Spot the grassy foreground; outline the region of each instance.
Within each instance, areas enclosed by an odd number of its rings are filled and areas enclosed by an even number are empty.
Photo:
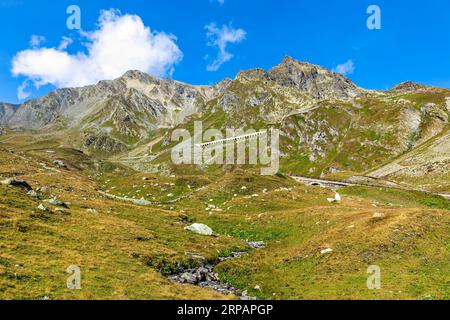
[[[5,148],[0,150],[0,179],[17,177],[26,181],[35,189],[44,187],[40,200],[31,197],[19,188],[0,185],[0,299],[7,299],[189,299],[235,299],[210,290],[171,282],[164,275],[181,266],[193,266],[207,261],[214,262],[233,251],[246,250],[247,254],[238,259],[219,263],[216,268],[223,280],[262,299],[450,299],[450,274],[449,201],[421,194],[380,189],[342,188],[343,202],[331,205],[326,199],[335,195],[331,190],[298,184],[284,176],[262,177],[256,172],[237,170],[222,174],[162,177],[138,173],[111,163],[96,161],[77,151],[45,145],[13,152]],[[68,290],[66,268],[76,264],[81,267],[82,290]],[[366,285],[369,265],[378,265],[381,269],[382,289],[370,291]],[[184,227],[193,222],[206,223],[218,234],[212,238],[185,232]],[[49,212],[38,211],[37,206],[53,196],[71,203],[64,213],[46,202]],[[154,205],[140,206],[127,202],[108,199],[97,191],[104,191],[118,196],[153,201]],[[245,240],[266,242],[267,248],[258,251],[249,249]],[[67,163],[67,168],[58,168],[52,163],[55,158]],[[323,249],[332,249],[330,253],[320,254]],[[374,213],[380,213],[382,218],[373,218]]]

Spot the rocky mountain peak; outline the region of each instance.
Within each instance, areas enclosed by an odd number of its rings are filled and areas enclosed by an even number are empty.
[[[283,59],[279,65],[292,66],[300,66],[298,65],[307,66],[314,66],[313,64],[306,62],[301,61],[294,58],[290,56],[286,55]],[[318,66],[317,66],[315,67],[320,67]]]
[[[137,70],[129,70],[122,76],[117,80],[134,80],[145,83],[152,83],[159,82],[160,79],[153,76],[147,73]]]
[[[399,91],[410,91],[422,89],[426,88],[426,86],[416,82],[410,81],[406,81],[399,84],[392,88],[392,90]]]
[[[310,95],[316,99],[325,99],[336,98],[341,99],[352,98],[366,91],[355,85],[352,81],[345,77],[320,66],[296,60],[287,55],[280,64],[271,69],[267,73],[267,79],[271,80],[282,86],[293,87]]]

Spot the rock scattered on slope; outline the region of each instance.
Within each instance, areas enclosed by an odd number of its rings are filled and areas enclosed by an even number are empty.
[[[190,269],[184,271],[184,273],[171,276],[168,278],[174,281],[182,283],[187,283],[197,285],[204,282],[214,282],[218,281],[218,274],[212,271],[213,267],[212,265],[207,265],[207,266]]]
[[[223,294],[234,294],[240,297],[240,300],[256,300],[256,298],[248,296],[246,291],[241,292],[229,284],[220,281],[218,274],[213,271],[214,265],[207,265],[196,268],[191,269],[187,269],[180,273],[169,276],[169,279],[175,282],[180,283],[185,283],[199,286],[205,288],[209,288]]]
[[[64,209],[65,208],[59,208],[59,207],[55,209],[55,212],[61,213],[62,214],[69,215],[71,214]]]
[[[372,217],[375,219],[379,219],[384,217],[384,214],[382,213],[375,212],[377,213],[374,213]]]
[[[43,201],[46,202],[55,206],[64,207],[64,208],[68,208],[69,203],[61,201],[56,198],[51,198],[53,199],[48,199]]]
[[[40,187],[39,187],[35,190],[38,192],[42,193],[46,193],[48,192],[48,188],[44,186]]]
[[[253,248],[254,249],[262,249],[266,247],[266,244],[262,241],[256,241],[254,242],[247,242],[249,246]]]
[[[333,252],[333,249],[329,248],[327,248],[320,251],[321,254],[325,254]]]
[[[11,178],[1,181],[1,184],[6,185],[23,188],[25,191],[29,191],[33,189],[32,188],[26,181],[22,180],[14,179],[15,178]]]
[[[37,198],[38,200],[39,196],[38,193],[36,191],[32,190],[28,191],[27,195],[33,198]]]
[[[132,202],[138,205],[145,206],[151,205],[153,203],[149,201],[148,201],[143,198],[135,200],[133,198]]]
[[[339,193],[336,193],[334,198],[327,198],[328,202],[333,203],[340,203],[342,199]]]
[[[41,211],[46,212],[50,210],[45,206],[46,205],[41,204],[38,205],[40,206],[36,207]]]
[[[256,300],[256,297],[248,296],[247,291],[243,291],[239,290],[227,283],[221,282],[219,276],[214,270],[215,264],[207,264],[194,268],[181,270],[178,272],[169,276],[168,278],[173,281],[180,283],[186,283],[212,289],[223,294],[233,294],[239,297],[240,300]],[[247,253],[245,252],[233,252],[230,256],[224,257],[220,257],[220,261],[236,259]],[[260,241],[252,243],[248,242],[249,245],[253,244],[254,249],[260,249],[264,243]],[[262,289],[258,284],[254,289],[259,290]],[[190,255],[194,255],[191,252]]]
[[[67,168],[67,166],[63,161],[59,160],[55,160],[54,159],[53,164],[56,166],[60,168]]]
[[[186,227],[185,226],[185,230],[193,232],[198,234],[210,236],[213,235],[213,231],[211,228],[204,224],[195,223],[191,225]]]

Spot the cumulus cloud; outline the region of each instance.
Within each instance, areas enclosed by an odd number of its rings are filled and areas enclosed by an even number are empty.
[[[242,41],[246,38],[246,32],[242,29],[234,29],[231,24],[223,26],[219,28],[214,22],[204,27],[207,31],[208,46],[210,46],[218,49],[218,54],[216,58],[207,66],[207,71],[216,71],[225,63],[232,59],[234,55],[227,51],[228,44],[233,44],[238,43]]]
[[[176,37],[170,34],[153,31],[145,25],[139,16],[127,14],[123,15],[117,9],[102,11],[98,20],[98,28],[90,32],[81,31],[84,42],[85,50],[71,55],[66,49],[72,43],[72,39],[63,37],[58,47],[47,48],[39,46],[42,41],[35,41],[31,48],[17,53],[13,58],[11,71],[14,76],[24,76],[37,87],[48,84],[58,87],[73,87],[94,84],[101,80],[109,80],[119,77],[129,70],[140,70],[156,76],[165,76],[171,73],[175,64],[182,60],[183,55],[176,43]],[[24,84],[19,95],[23,96]]]
[[[345,76],[348,75],[352,74],[354,72],[355,68],[354,62],[351,60],[349,60],[344,63],[337,65],[333,70],[334,72],[339,73]]]

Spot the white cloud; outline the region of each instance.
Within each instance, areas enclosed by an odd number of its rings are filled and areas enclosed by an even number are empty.
[[[98,20],[98,29],[91,32],[80,32],[88,40],[84,44],[87,53],[81,52],[71,54],[65,50],[72,42],[71,38],[63,37],[58,47],[48,48],[42,48],[34,47],[17,53],[12,62],[12,75],[17,76],[25,76],[37,87],[42,85],[51,84],[57,87],[73,87],[94,84],[101,80],[109,80],[119,77],[129,70],[140,70],[156,76],[165,76],[171,73],[175,64],[182,60],[183,55],[177,45],[175,36],[161,32],[155,32],[145,25],[139,16],[127,14],[123,15],[117,10],[102,11]]]
[[[334,72],[339,73],[345,76],[346,75],[352,74],[354,72],[355,68],[354,62],[351,60],[349,60],[344,63],[337,65],[333,70]]]
[[[234,55],[227,51],[227,45],[231,43],[232,44],[238,43],[244,40],[246,36],[246,32],[242,29],[234,29],[231,25],[224,25],[219,29],[214,22],[204,27],[207,31],[207,39],[209,40],[208,45],[212,47],[215,47],[219,50],[218,55],[215,60],[210,63],[207,67],[207,71],[216,71],[220,68],[222,64],[232,59]]]
[[[31,95],[31,92],[26,91],[27,85],[28,87],[28,83],[29,82],[25,81],[18,87],[17,96],[19,100],[23,100],[27,98]]]
[[[73,40],[71,38],[63,36],[61,41],[58,47],[58,51],[59,50],[61,51],[67,49],[68,46],[72,43],[73,43]]]
[[[30,47],[35,48],[39,47],[41,44],[41,43],[45,42],[46,38],[44,36],[38,35],[32,35],[29,42]]]

